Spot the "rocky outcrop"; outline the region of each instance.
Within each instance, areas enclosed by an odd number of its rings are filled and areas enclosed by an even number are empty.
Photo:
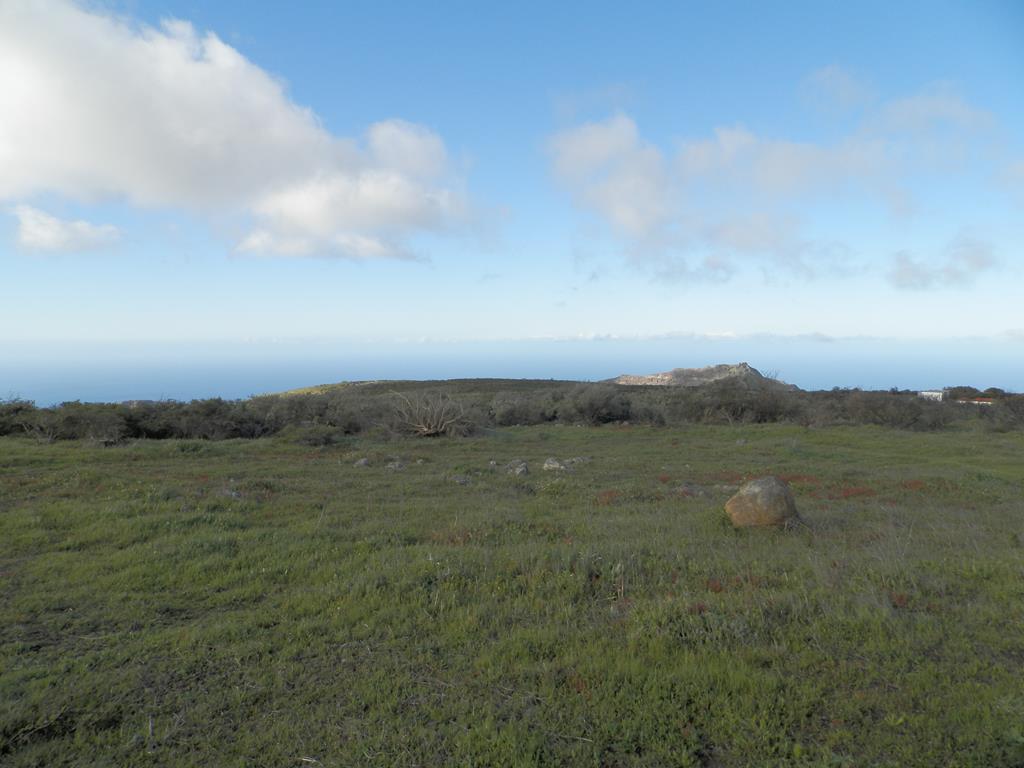
[[[646,375],[623,375],[609,381],[617,384],[639,386],[664,386],[697,387],[720,382],[735,382],[751,388],[759,388],[780,387],[788,389],[797,389],[793,386],[765,376],[745,362],[735,364],[723,364],[699,368],[678,368],[668,372]]]
[[[529,470],[527,462],[519,459],[516,459],[507,464],[505,468],[506,474],[516,476],[525,476],[529,474]]]

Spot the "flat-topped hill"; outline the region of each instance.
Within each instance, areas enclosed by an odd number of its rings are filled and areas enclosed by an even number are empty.
[[[609,381],[616,384],[638,386],[664,386],[697,387],[724,381],[735,382],[751,388],[761,388],[779,386],[789,389],[797,389],[796,387],[766,376],[745,362],[734,364],[722,364],[698,368],[677,368],[667,372],[648,375],[622,375]]]

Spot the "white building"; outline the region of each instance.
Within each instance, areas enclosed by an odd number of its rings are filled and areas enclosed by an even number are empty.
[[[918,392],[918,396],[924,399],[936,401],[942,401],[945,395],[945,391],[939,390],[931,390],[927,391],[922,391]]]

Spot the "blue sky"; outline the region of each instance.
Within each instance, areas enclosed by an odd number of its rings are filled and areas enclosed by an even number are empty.
[[[1024,353],[1024,6],[1017,2],[909,3],[589,3],[585,4],[68,2],[60,0],[0,0],[0,263],[6,287],[0,310],[0,348],[10,358],[64,360],[71,348],[195,344],[300,350],[327,340],[399,348],[401,344],[607,338],[796,339],[821,336],[889,349],[897,342],[925,339],[940,356],[943,343],[977,337],[1003,357]],[[694,363],[667,353],[663,368]]]

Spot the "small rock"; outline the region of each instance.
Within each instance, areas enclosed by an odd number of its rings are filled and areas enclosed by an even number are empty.
[[[738,446],[743,446],[747,444],[747,440],[744,438],[740,438],[736,440],[735,444]]]
[[[498,463],[496,460],[491,460],[488,462],[488,466],[493,469],[498,467]]]
[[[519,476],[524,476],[529,474],[529,471],[527,462],[520,460],[515,460],[506,465],[506,473],[510,475]]]
[[[469,485],[471,481],[469,477],[465,475],[459,474],[451,476],[451,482],[463,486]]]
[[[739,491],[726,502],[725,509],[735,527],[765,526],[777,526],[800,521],[793,496],[787,484],[778,478],[770,476],[752,480],[741,487]]]
[[[370,465],[369,458],[363,457],[354,462],[353,467],[367,467]]]
[[[405,463],[400,460],[395,460],[386,464],[386,469],[390,471],[400,471],[404,470],[406,466]]]
[[[572,466],[587,463],[591,460],[586,457],[577,456],[569,459],[564,464]]]
[[[417,465],[421,465],[425,463],[425,460],[422,458],[418,458],[414,463]]]
[[[704,487],[692,482],[684,482],[674,490],[679,496],[690,498],[705,497],[708,495],[707,491]]]
[[[220,495],[234,499],[240,499],[242,495],[238,490],[232,489],[225,489]]]
[[[542,466],[542,470],[547,471],[566,471],[566,465],[553,457],[548,457]]]

